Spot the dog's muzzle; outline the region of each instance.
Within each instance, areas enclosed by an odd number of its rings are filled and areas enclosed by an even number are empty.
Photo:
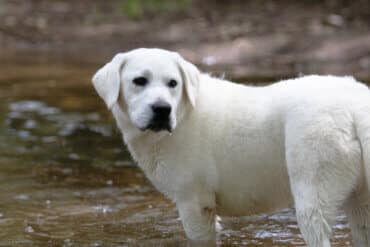
[[[153,112],[153,116],[148,125],[148,126],[145,128],[156,132],[160,131],[165,130],[172,132],[170,121],[171,107],[168,103],[164,102],[157,102],[151,106],[151,108]]]

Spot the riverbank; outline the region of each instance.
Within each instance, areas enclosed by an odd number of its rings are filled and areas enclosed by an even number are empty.
[[[218,75],[224,75],[228,78],[259,77],[281,78],[301,74],[319,73],[323,74],[354,75],[358,78],[370,78],[370,5],[368,1],[362,0],[351,3],[344,1],[302,1],[298,2],[288,1],[233,1],[233,5],[226,1],[181,1],[182,5],[169,8],[160,5],[148,10],[139,4],[143,9],[136,12],[124,5],[127,1],[53,1],[39,0],[27,1],[15,0],[0,2],[0,42],[1,48],[0,63],[41,63],[50,61],[83,64],[100,64],[105,62],[116,53],[139,47],[160,47],[178,51],[184,56],[207,71],[213,71]],[[167,1],[156,1],[162,4]]]

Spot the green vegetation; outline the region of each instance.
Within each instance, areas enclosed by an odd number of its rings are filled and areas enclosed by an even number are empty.
[[[182,10],[190,6],[191,0],[175,0],[177,1],[171,0],[120,0],[120,3],[123,14],[133,19],[140,19],[144,14],[149,13],[159,13],[177,11]]]

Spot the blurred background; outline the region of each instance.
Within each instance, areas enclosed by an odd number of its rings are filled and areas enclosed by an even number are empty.
[[[129,157],[110,114],[91,86],[90,79],[94,72],[117,53],[140,47],[159,47],[177,51],[204,71],[242,83],[263,84],[282,79],[307,74],[351,75],[366,83],[370,82],[370,0],[281,1],[263,0],[177,0],[113,0],[109,1],[93,0],[70,1],[66,0],[0,0],[0,229],[0,246],[100,246],[113,245],[170,246],[188,246],[174,204],[157,193]],[[292,209],[286,209],[278,213],[224,220],[224,227],[216,245],[281,246],[304,246]],[[353,246],[345,217],[340,216],[334,230],[334,246]]]

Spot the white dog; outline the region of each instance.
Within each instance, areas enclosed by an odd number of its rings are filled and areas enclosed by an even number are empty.
[[[130,52],[118,54],[93,76],[93,84],[97,92],[111,110],[122,133],[125,142],[134,159],[156,187],[176,203],[186,234],[190,239],[201,240],[213,239],[215,235],[215,216],[238,216],[256,214],[294,205],[299,226],[308,245],[312,247],[330,246],[331,227],[339,210],[344,209],[347,214],[356,246],[370,246],[370,202],[369,198],[370,166],[370,94],[368,88],[349,77],[319,76],[309,76],[283,81],[266,87],[252,87],[236,84],[200,73],[197,68],[176,53],[158,49],[138,49]]]

